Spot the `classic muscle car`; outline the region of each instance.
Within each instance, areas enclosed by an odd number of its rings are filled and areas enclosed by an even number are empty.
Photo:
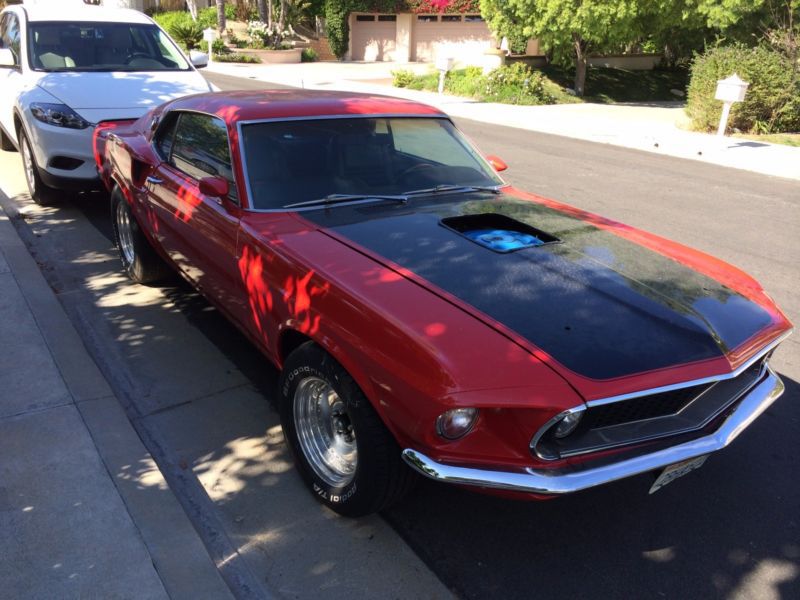
[[[495,493],[544,499],[644,473],[662,471],[651,492],[701,464],[709,454],[725,447],[780,396],[784,386],[768,365],[770,355],[792,326],[756,281],[730,265],[671,241],[509,186],[496,173],[506,167],[497,157],[483,157],[439,110],[415,102],[369,95],[284,90],[201,94],[169,102],[131,123],[100,123],[95,132],[96,162],[110,193],[114,232],[124,270],[137,282],[149,282],[176,268],[281,369],[278,404],[285,437],[310,492],[337,512],[352,516],[367,514],[397,502],[418,475]]]

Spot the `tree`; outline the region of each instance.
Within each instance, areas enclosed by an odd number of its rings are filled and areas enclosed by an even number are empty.
[[[197,21],[198,12],[196,0],[186,0],[187,7],[193,21]]]
[[[269,24],[270,20],[268,16],[267,7],[267,0],[257,0],[257,8],[259,16],[259,20]],[[269,4],[271,9],[271,0],[270,0]]]
[[[575,66],[575,79],[574,88],[577,95],[584,95],[588,56],[590,52],[600,52],[619,48],[642,38],[642,16],[651,12],[655,3],[647,0],[481,0],[481,6],[484,16],[496,32],[503,23],[512,22],[521,27],[525,36],[538,38],[544,49],[552,51],[557,59],[572,55]]]
[[[225,0],[216,0],[217,20],[218,30],[220,34],[224,34],[226,27]]]

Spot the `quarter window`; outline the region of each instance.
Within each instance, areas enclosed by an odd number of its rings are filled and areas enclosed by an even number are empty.
[[[171,146],[170,164],[195,179],[211,176],[221,176],[228,180],[230,188],[229,199],[238,200],[232,170],[226,125],[221,119],[208,115],[193,113],[182,113],[178,119],[176,131]],[[161,141],[167,144],[166,137]]]

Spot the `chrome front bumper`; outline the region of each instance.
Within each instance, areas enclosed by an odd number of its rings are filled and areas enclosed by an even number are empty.
[[[442,464],[412,449],[403,450],[402,456],[411,467],[426,477],[443,482],[497,489],[540,494],[564,494],[586,489],[632,476],[662,468],[672,464],[708,454],[725,448],[784,392],[784,383],[768,367],[765,377],[751,389],[735,409],[715,432],[707,436],[654,452],[597,467],[571,471],[525,469],[518,471],[489,470]]]

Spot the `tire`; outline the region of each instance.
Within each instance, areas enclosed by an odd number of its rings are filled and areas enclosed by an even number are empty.
[[[286,361],[279,382],[279,407],[283,431],[301,477],[316,498],[337,513],[350,517],[359,517],[383,510],[399,501],[410,489],[417,477],[403,462],[400,448],[352,377],[328,354],[313,342],[307,342],[292,352]]]
[[[6,151],[13,152],[17,150],[12,141],[5,133],[1,127],[0,129],[0,149]]]
[[[155,251],[141,230],[120,188],[117,185],[111,193],[111,214],[114,242],[119,252],[120,259],[124,270],[133,281],[144,284],[162,280],[172,275],[169,267]]]
[[[23,166],[24,174],[31,198],[38,204],[44,206],[52,205],[58,201],[59,195],[57,190],[48,186],[42,181],[30,143],[23,129],[19,128],[18,137]]]

